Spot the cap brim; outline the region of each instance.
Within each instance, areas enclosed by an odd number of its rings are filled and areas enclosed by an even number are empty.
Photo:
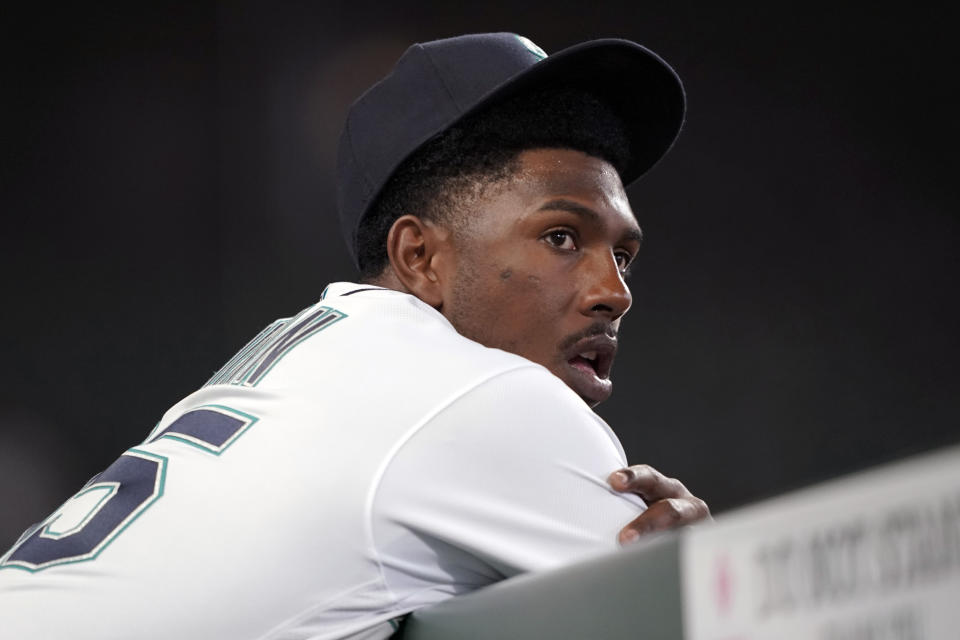
[[[627,165],[621,169],[621,180],[626,186],[649,170],[667,153],[679,134],[684,120],[685,96],[681,81],[672,68],[653,52],[629,40],[615,39],[599,39],[578,44],[554,53],[493,89],[463,116],[515,95],[544,88],[570,88],[584,90],[609,106],[622,121],[626,131],[630,153]]]

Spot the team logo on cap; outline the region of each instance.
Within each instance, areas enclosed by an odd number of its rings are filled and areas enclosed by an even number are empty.
[[[547,53],[541,48],[529,39],[523,36],[517,35],[517,38],[525,48],[535,55],[540,59],[547,58]]]

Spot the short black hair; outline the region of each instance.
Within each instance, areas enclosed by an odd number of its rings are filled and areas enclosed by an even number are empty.
[[[512,176],[519,167],[517,157],[522,151],[539,148],[568,148],[604,159],[621,173],[629,158],[629,147],[621,120],[606,105],[587,93],[569,90],[550,90],[518,96],[471,115],[427,142],[402,163],[386,184],[359,225],[357,240],[358,260],[362,278],[367,281],[380,275],[388,264],[386,244],[388,233],[395,220],[409,212],[436,223],[455,224],[457,214],[470,193],[476,193],[485,186]]]

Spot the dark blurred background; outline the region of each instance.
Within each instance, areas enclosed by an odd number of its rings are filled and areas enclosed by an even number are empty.
[[[668,157],[630,191],[647,239],[632,280],[636,303],[624,327],[614,398],[598,410],[618,432],[632,462],[647,462],[680,478],[718,512],[873,465],[960,441],[958,144],[956,18],[948,6],[873,5],[868,13],[835,4],[594,2],[374,3],[360,1],[304,3],[249,2],[43,6],[3,10],[0,191],[3,307],[0,394],[0,548],[47,513],[128,447],[141,441],[167,408],[200,385],[262,326],[314,302],[327,282],[355,278],[337,227],[333,198],[336,140],[349,102],[387,70],[410,43],[467,32],[509,30],[528,36],[549,52],[594,37],[624,36],[653,48],[675,67],[687,86],[689,109],[684,133]]]

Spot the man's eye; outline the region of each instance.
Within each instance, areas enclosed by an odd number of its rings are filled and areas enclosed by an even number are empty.
[[[557,248],[569,250],[577,249],[571,232],[564,230],[554,230],[547,233],[545,237],[548,243]]]
[[[619,252],[615,254],[618,267],[621,272],[628,272],[631,260],[630,254],[623,252]]]

